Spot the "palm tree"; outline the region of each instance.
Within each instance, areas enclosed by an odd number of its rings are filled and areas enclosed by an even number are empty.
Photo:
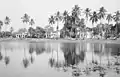
[[[65,10],[63,13],[63,22],[65,22],[66,23],[68,19],[69,14],[68,11]]]
[[[107,11],[104,7],[102,7],[99,9],[98,17],[100,21],[100,26],[104,27],[102,24],[103,24],[102,21],[105,17]],[[102,31],[103,31],[103,28],[102,28]],[[103,32],[102,32],[103,33]],[[102,35],[103,35],[103,34]],[[102,37],[102,36],[101,37]]]
[[[13,27],[10,27],[10,31],[11,33],[15,30],[14,29]]]
[[[53,15],[52,14],[48,20],[49,24],[53,25],[54,23],[55,25],[55,20]],[[52,25],[52,27],[53,27],[53,26]]]
[[[93,28],[94,27],[94,23],[97,23],[98,19],[98,14],[94,11],[90,18],[90,21],[92,21]]]
[[[0,31],[1,33],[1,29],[3,25],[3,23],[0,19]]]
[[[116,32],[118,32],[118,28],[117,24],[119,24],[120,22],[120,11],[118,11],[114,13],[116,14],[112,16],[114,17],[113,18],[116,23]]]
[[[34,19],[30,19],[29,23],[31,26],[32,27],[35,23]]]
[[[55,20],[57,23],[57,31],[59,28],[59,22],[62,21],[62,17],[59,11],[57,11],[57,13],[55,15]]]
[[[7,26],[4,28],[7,29],[7,27],[10,23],[10,18],[7,16],[6,15],[4,22],[5,25]],[[5,31],[6,31],[7,30],[5,30]]]
[[[107,22],[108,20],[108,26],[109,24],[113,19],[113,18],[112,14],[108,14],[106,18]]]
[[[100,23],[102,23],[102,19],[104,19],[107,11],[104,7],[101,7],[99,10],[98,16],[100,20]]]
[[[21,17],[23,23],[27,24],[30,20],[30,16],[27,16],[29,15],[25,13],[23,17]]]
[[[95,24],[98,20],[98,14],[94,11],[90,18],[90,21],[92,21],[93,28],[94,26],[94,22]]]
[[[87,8],[86,8],[84,12],[86,19],[86,24],[88,21],[89,16],[91,16],[91,12],[90,14],[91,9]]]
[[[81,11],[82,9],[77,5],[75,5],[72,10],[72,21],[75,25],[76,24],[78,23],[80,19],[79,16],[81,16]]]
[[[120,11],[116,11],[115,14],[114,16],[113,14],[113,18],[116,23],[119,23],[120,19]]]

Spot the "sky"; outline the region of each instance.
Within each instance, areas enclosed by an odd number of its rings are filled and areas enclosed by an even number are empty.
[[[71,11],[72,7],[77,4],[78,5],[82,8],[84,9],[87,8],[87,7],[92,9],[93,10],[97,10],[102,6],[104,6],[107,10],[107,11],[111,12],[115,12],[116,10],[120,10],[120,5],[117,3],[120,3],[120,0],[0,0],[0,20],[2,20],[2,22],[5,18],[5,16],[9,16],[11,20],[11,23],[9,27],[7,27],[8,30],[11,25],[14,29],[16,31],[20,28],[24,28],[29,26],[26,26],[22,23],[21,18],[24,14],[25,13],[26,13],[32,18],[35,20],[35,26],[39,26],[44,28],[47,24],[48,26],[48,17],[49,19],[50,15],[52,15],[58,11],[63,12],[65,10]],[[3,30],[6,28],[4,27],[1,29]],[[60,25],[60,28],[62,28],[62,25]],[[89,26],[91,26],[90,24]]]

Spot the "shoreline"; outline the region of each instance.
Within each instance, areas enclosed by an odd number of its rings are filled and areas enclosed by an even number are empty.
[[[83,42],[88,43],[107,43],[110,44],[108,43],[116,44],[120,44],[120,39],[114,40],[110,40],[98,39],[100,40],[96,39],[89,39],[81,40],[77,40],[63,39],[56,39],[58,40],[52,39],[45,39],[31,38],[22,39],[12,38],[2,38],[1,37],[0,42],[6,42],[17,41],[21,41],[25,42],[23,41],[34,42],[44,42],[42,41],[49,42],[61,42],[74,43],[81,43],[81,42],[85,43]]]

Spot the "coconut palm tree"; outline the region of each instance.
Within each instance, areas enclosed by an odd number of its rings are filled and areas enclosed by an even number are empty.
[[[24,22],[27,26],[27,24],[30,20],[30,16],[29,15],[25,13],[23,17],[21,17],[23,24]]]
[[[119,24],[120,22],[120,11],[116,11],[115,14],[114,16],[113,14],[113,18],[116,23],[116,32],[118,32],[118,28],[117,24]]]
[[[108,20],[108,26],[109,24],[113,19],[113,18],[112,14],[108,14],[106,18],[107,22]]]
[[[55,15],[55,20],[57,23],[57,31],[59,28],[59,22],[62,21],[62,17],[59,11],[57,11],[57,13]]]
[[[65,22],[66,23],[68,19],[69,14],[67,10],[66,9],[63,13],[63,22]]]
[[[0,19],[0,31],[1,33],[1,29],[3,25],[3,23]]]
[[[104,7],[101,7],[99,10],[98,16],[100,20],[100,23],[102,23],[102,19],[104,19],[107,11]]]
[[[10,18],[7,16],[6,15],[4,22],[5,25],[7,26],[4,28],[7,29],[7,27],[10,23]],[[6,31],[7,30],[5,30],[5,31]]]
[[[14,29],[13,27],[10,27],[10,31],[11,33],[15,30]]]
[[[97,23],[98,21],[98,14],[94,11],[90,18],[90,20],[92,23],[92,24],[94,28],[94,23]],[[93,34],[93,36],[94,36],[94,35]]]
[[[113,14],[113,18],[116,23],[119,23],[120,19],[120,11],[116,11],[115,14],[114,16]]]
[[[72,10],[72,20],[73,24],[75,24],[79,23],[80,19],[79,17],[81,16],[81,11],[82,9],[77,5],[75,5]]]
[[[48,20],[49,24],[53,25],[54,23],[55,25],[55,20],[53,15],[52,14]],[[53,26],[52,25],[52,27],[53,27]]]
[[[98,20],[98,14],[94,11],[90,18],[90,21],[92,22],[93,28],[94,26],[94,22],[95,24]]]
[[[30,19],[29,24],[30,26],[31,24],[31,28],[35,23],[34,19]]]
[[[86,20],[86,24],[88,21],[89,16],[91,16],[91,12],[90,14],[91,9],[87,8],[86,8],[84,12]]]

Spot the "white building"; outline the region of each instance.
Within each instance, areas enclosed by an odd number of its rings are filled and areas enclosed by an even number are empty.
[[[27,34],[28,33],[16,33],[15,36],[17,38],[26,38]]]

